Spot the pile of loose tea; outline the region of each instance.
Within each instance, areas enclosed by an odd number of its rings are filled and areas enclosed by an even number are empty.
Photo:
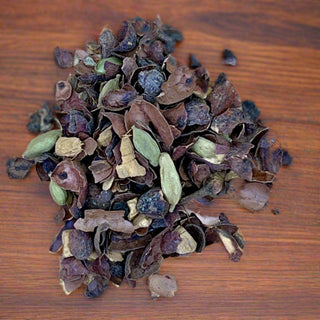
[[[229,197],[251,211],[257,211],[266,206],[275,176],[283,161],[288,166],[292,160],[287,152],[283,152],[274,139],[268,138],[268,128],[258,119],[260,112],[252,101],[242,101],[236,89],[223,72],[212,83],[208,72],[194,56],[190,56],[190,67],[180,65],[172,55],[176,42],[183,40],[181,33],[174,28],[163,24],[159,18],[152,21],[135,18],[124,22],[116,37],[108,28],[103,29],[97,41],[86,42],[85,50],[78,49],[73,53],[58,47],[53,52],[59,68],[75,68],[66,81],[57,81],[55,88],[55,105],[45,104],[31,116],[28,128],[31,132],[41,133],[30,142],[21,158],[10,159],[7,164],[10,178],[23,179],[34,164],[41,181],[48,181],[51,197],[61,207],[55,221],[63,226],[51,244],[50,253],[60,252],[60,279],[64,292],[68,294],[85,284],[85,296],[91,298],[101,296],[110,282],[118,286],[124,281],[134,287],[138,279],[148,278],[152,297],[173,296],[177,286],[174,276],[158,274],[162,262],[166,257],[187,256],[194,252],[200,253],[210,244],[221,242],[232,261],[239,261],[243,253],[244,241],[240,230],[222,213],[218,216],[204,216],[189,209],[190,201],[211,204],[217,197]]]

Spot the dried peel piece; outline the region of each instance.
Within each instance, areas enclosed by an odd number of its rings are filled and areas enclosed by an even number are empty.
[[[151,293],[152,300],[153,299],[160,297],[173,297],[178,288],[177,289],[177,285],[175,277],[171,275],[164,275],[154,274],[148,277],[148,287]]]
[[[179,102],[191,96],[195,88],[196,84],[195,78],[193,72],[186,66],[180,66],[171,73],[167,81],[163,83],[161,87],[162,91],[157,98],[157,101],[161,104],[167,105]]]
[[[130,233],[134,232],[134,228],[133,224],[129,221],[123,218],[125,211],[107,211],[99,209],[92,209],[90,210],[85,210],[85,218],[79,218],[74,225],[77,230],[81,230],[86,232],[90,232],[94,231],[95,227],[104,223],[108,225],[110,229],[114,231],[126,233]]]
[[[83,143],[79,138],[75,137],[59,137],[55,144],[55,151],[56,155],[64,157],[74,157],[78,155],[82,150]]]
[[[170,127],[164,116],[162,115],[161,111],[152,104],[144,100],[135,99],[132,103],[129,111],[125,113],[125,122],[127,130],[131,129],[133,125],[140,122],[147,125],[151,122],[159,134],[162,140],[167,147],[171,146],[174,140],[174,138]]]
[[[135,158],[133,145],[129,136],[125,136],[123,137],[122,137],[120,149],[122,162],[121,164],[116,166],[116,170],[119,177],[120,178],[134,177],[141,176],[145,176],[146,172],[146,169],[138,163],[138,162]]]

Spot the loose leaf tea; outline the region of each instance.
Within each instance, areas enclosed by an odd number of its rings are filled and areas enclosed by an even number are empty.
[[[260,111],[251,100],[241,101],[239,94],[223,72],[214,82],[210,80],[209,73],[194,55],[190,55],[190,68],[179,64],[171,54],[176,43],[182,40],[182,34],[173,27],[163,24],[159,18],[152,21],[135,18],[124,22],[117,36],[106,27],[102,30],[97,41],[88,42],[84,50],[78,49],[73,52],[56,47],[54,51],[55,60],[60,68],[75,68],[66,81],[57,81],[55,88],[55,107],[51,109],[47,103],[38,111],[30,116],[29,130],[40,134],[30,142],[21,158],[10,159],[7,163],[7,172],[11,179],[23,179],[34,164],[41,181],[49,181],[49,190],[53,200],[61,207],[54,221],[63,225],[50,246],[50,253],[60,252],[60,281],[65,293],[69,294],[81,286],[86,285],[84,295],[89,298],[99,297],[111,282],[118,287],[123,281],[134,287],[139,278],[147,278],[152,298],[174,296],[177,286],[174,276],[157,274],[164,259],[168,257],[187,256],[195,252],[200,253],[209,245],[220,241],[232,261],[237,262],[242,256],[245,242],[240,231],[222,212],[219,216],[204,216],[189,209],[190,200],[210,205],[215,198],[228,197],[250,211],[258,211],[267,205],[272,185],[281,164],[288,166],[292,164],[292,157],[278,145],[277,139],[269,138],[268,130],[259,119]],[[225,64],[236,65],[236,59],[228,49],[224,51]]]

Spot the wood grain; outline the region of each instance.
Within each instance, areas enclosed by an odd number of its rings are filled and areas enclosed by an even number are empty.
[[[281,1],[195,1],[189,0],[163,1],[83,1],[79,0],[59,1],[2,1],[0,13],[1,36],[0,43],[0,146],[1,183],[0,188],[1,217],[0,232],[0,319],[269,319],[318,319],[320,312],[320,277],[319,228],[320,187],[319,182],[320,68],[320,1],[285,0]],[[65,79],[69,71],[57,69],[52,58],[55,45],[69,49],[82,48],[86,40],[95,38],[105,24],[118,31],[122,20],[139,15],[145,18],[152,18],[160,14],[164,22],[174,25],[183,32],[185,39],[177,48],[175,55],[182,62],[186,62],[190,52],[194,53],[208,69],[213,79],[223,70],[235,85],[243,98],[255,101],[262,111],[262,117],[275,135],[294,157],[294,166],[280,171],[267,208],[256,214],[249,214],[229,201],[219,200],[211,207],[198,208],[204,214],[217,214],[223,211],[240,227],[245,236],[246,246],[243,258],[239,263],[231,262],[220,245],[209,246],[201,255],[165,260],[160,272],[174,274],[178,280],[179,291],[173,299],[151,301],[144,281],[139,281],[136,288],[110,286],[101,298],[94,300],[85,300],[80,289],[66,298],[58,283],[58,256],[48,254],[48,248],[58,228],[53,221],[57,207],[50,198],[47,183],[40,183],[34,171],[23,182],[9,180],[5,173],[5,163],[9,157],[21,154],[32,135],[26,131],[27,116],[46,100],[53,100],[53,86],[57,80]],[[239,64],[235,69],[221,65],[221,53],[224,48],[231,48],[238,57]],[[275,217],[271,212],[274,207],[282,213]]]

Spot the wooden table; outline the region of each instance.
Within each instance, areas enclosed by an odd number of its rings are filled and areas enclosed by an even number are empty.
[[[0,80],[1,179],[0,194],[1,211],[0,242],[0,319],[209,319],[320,319],[319,190],[319,162],[320,40],[319,1],[190,1],[101,1],[24,1],[1,1]],[[59,227],[55,225],[53,219],[58,208],[50,198],[47,183],[40,183],[34,169],[25,181],[9,180],[5,173],[5,163],[10,157],[21,154],[32,136],[26,129],[29,114],[35,110],[46,100],[53,100],[53,88],[56,80],[65,79],[69,71],[58,69],[53,60],[53,50],[56,45],[69,49],[82,48],[86,40],[96,38],[105,23],[117,31],[120,27],[121,21],[139,15],[145,18],[153,18],[159,13],[164,22],[173,25],[183,32],[185,39],[177,48],[175,54],[179,61],[186,63],[190,52],[194,53],[208,69],[213,79],[223,70],[235,85],[243,98],[255,101],[262,111],[262,118],[294,158],[294,166],[280,171],[268,206],[262,212],[250,214],[228,200],[217,201],[212,207],[200,209],[203,213],[215,215],[223,211],[240,227],[245,236],[246,246],[243,258],[239,263],[230,262],[223,248],[218,244],[209,247],[200,255],[194,254],[187,258],[170,258],[163,263],[161,272],[175,275],[180,286],[175,298],[152,301],[144,281],[139,281],[135,290],[125,285],[118,288],[111,285],[102,297],[95,300],[84,299],[81,289],[66,297],[58,283],[58,256],[48,254],[49,245]],[[232,49],[238,57],[239,65],[234,68],[221,65],[221,53],[224,48]],[[274,216],[271,211],[274,207],[280,210],[280,215]]]

